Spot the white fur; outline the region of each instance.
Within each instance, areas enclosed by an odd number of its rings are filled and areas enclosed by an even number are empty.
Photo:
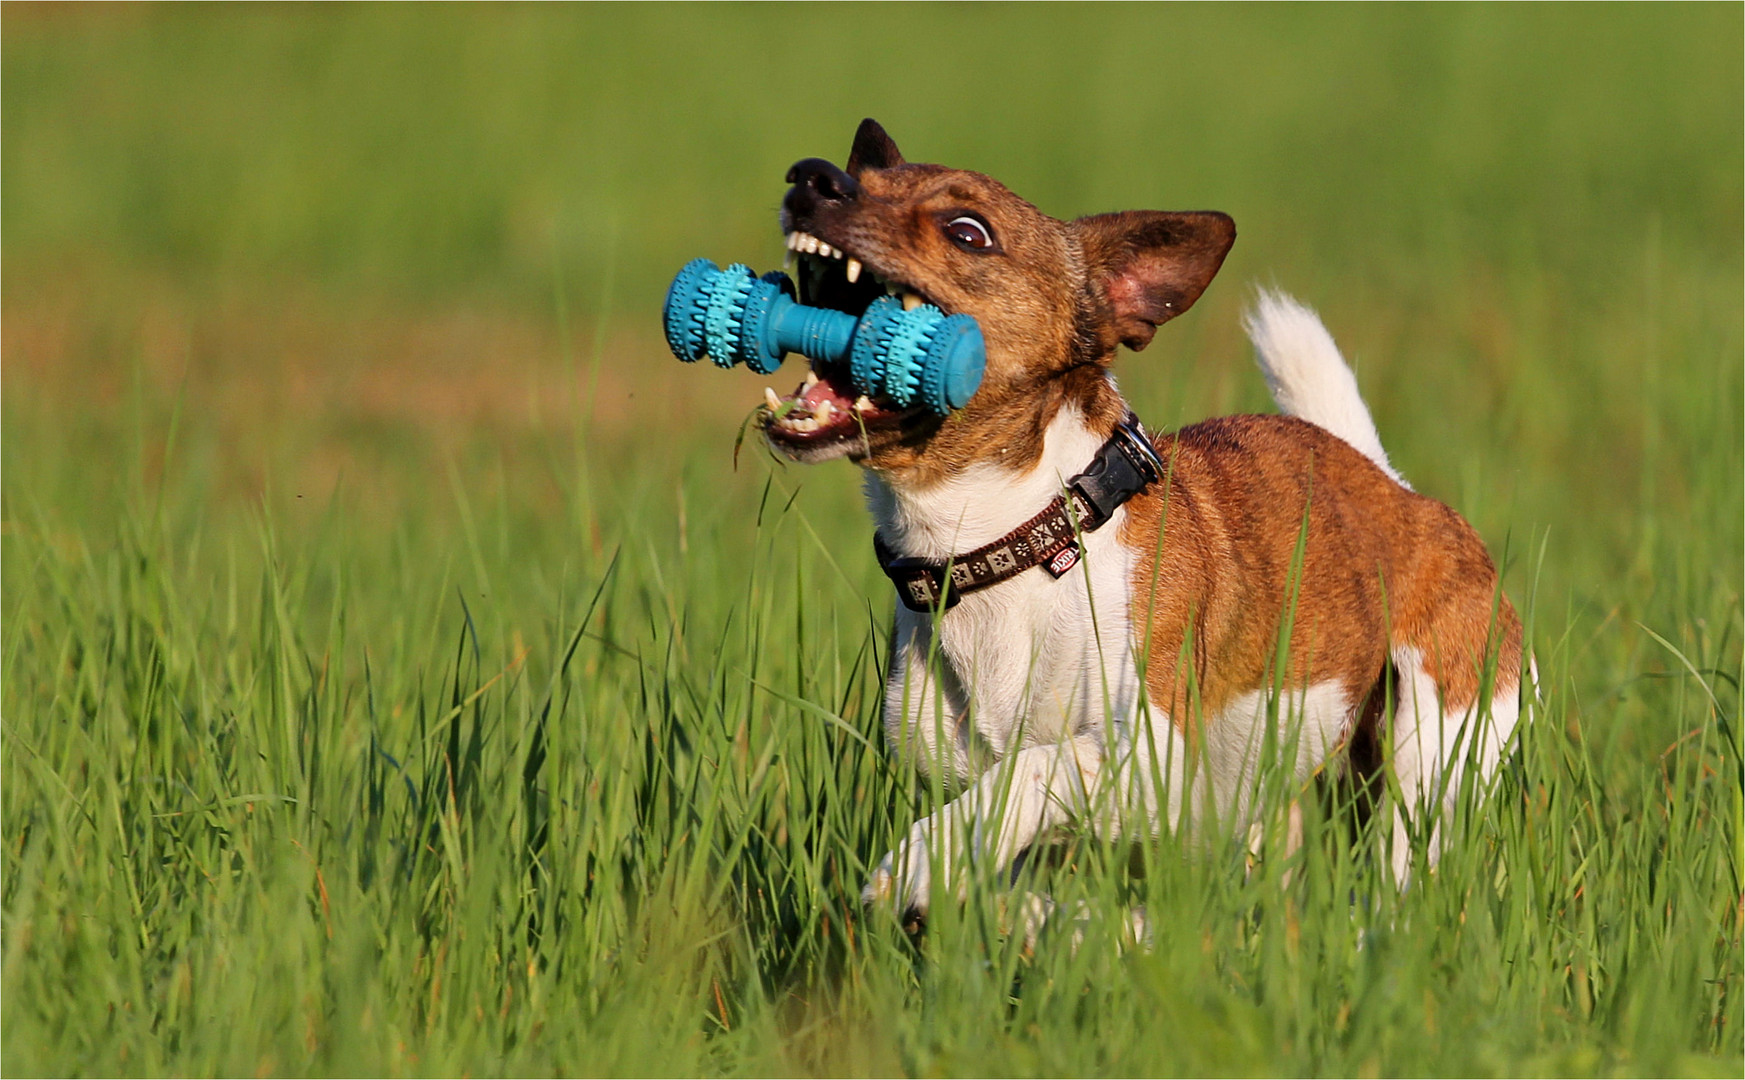
[[[1398,678],[1397,699],[1392,730],[1392,764],[1405,805],[1395,809],[1392,862],[1396,882],[1404,888],[1408,881],[1412,852],[1407,830],[1407,814],[1429,818],[1431,831],[1427,851],[1430,866],[1434,866],[1439,856],[1443,824],[1453,810],[1468,764],[1478,765],[1477,783],[1485,784],[1494,776],[1519,715],[1519,686],[1502,686],[1484,709],[1478,701],[1461,716],[1451,716],[1445,709],[1434,681],[1425,668],[1420,651],[1409,647],[1397,647],[1390,653]]]
[[[1137,710],[1140,690],[1127,603],[1135,555],[1117,539],[1126,511],[1120,510],[1097,531],[1084,535],[1081,563],[1058,580],[1039,568],[967,596],[939,619],[898,606],[885,704],[886,731],[901,756],[968,789],[938,814],[915,824],[905,845],[887,856],[867,890],[870,900],[901,889],[906,906],[924,910],[930,897],[927,850],[943,840],[945,866],[956,869],[959,833],[969,830],[980,838],[972,844],[1003,863],[1051,828],[1084,809],[1106,755],[1111,716],[1122,730]],[[1074,408],[1059,413],[1046,432],[1041,462],[1025,472],[990,463],[976,465],[937,485],[917,490],[892,484],[869,472],[866,495],[882,536],[901,555],[939,559],[989,543],[1042,510],[1091,461],[1102,442]]]
[[[1271,708],[1267,691],[1255,691],[1237,696],[1204,725],[1210,778],[1219,810],[1245,819],[1262,767],[1289,765],[1294,778],[1306,779],[1347,733],[1355,704],[1340,683],[1330,681],[1279,694],[1276,709]],[[1267,762],[1262,753],[1269,733],[1276,742],[1276,755],[1289,754]]]
[[[1134,554],[1117,540],[1126,511],[1120,509],[1102,528],[1084,537],[1084,559],[1058,581],[1040,568],[965,597],[943,617],[936,643],[930,615],[897,609],[892,676],[887,686],[886,725],[895,746],[920,753],[920,765],[964,783],[988,764],[1025,745],[1050,744],[1100,730],[1106,714],[1129,715],[1138,697],[1138,678],[1131,654],[1128,597]],[[1042,462],[1024,473],[994,465],[977,465],[933,487],[917,491],[890,486],[877,473],[868,473],[867,496],[881,535],[901,555],[940,559],[987,544],[1041,511],[1092,459],[1102,443],[1075,409],[1064,409],[1046,431]],[[942,662],[939,683],[929,681],[924,658],[935,647]],[[951,707],[949,725],[930,712],[941,695]],[[948,746],[938,740],[946,729],[954,734]]]
[[[1318,316],[1286,293],[1262,289],[1242,318],[1244,327],[1256,350],[1257,361],[1280,412],[1315,423],[1348,442],[1404,486],[1409,486],[1391,466],[1353,374]]]

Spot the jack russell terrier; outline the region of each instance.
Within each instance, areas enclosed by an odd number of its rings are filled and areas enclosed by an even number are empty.
[[[1217,273],[1236,235],[1225,213],[1132,211],[1057,221],[984,174],[905,161],[886,131],[869,118],[859,127],[845,168],[812,158],[793,165],[780,217],[804,302],[857,314],[885,292],[975,318],[986,340],[986,375],[966,407],[942,417],[918,408],[901,410],[854,393],[847,372],[818,363],[788,402],[770,393],[762,429],[776,452],[807,464],[845,456],[863,467],[879,560],[899,591],[883,716],[891,744],[961,794],[921,822],[875,867],[863,897],[922,917],[937,886],[961,897],[968,863],[1005,866],[1052,829],[1079,820],[1105,836],[1167,828],[1206,810],[1243,817],[1266,741],[1295,750],[1284,766],[1304,781],[1324,764],[1362,780],[1390,767],[1398,783],[1391,862],[1402,887],[1412,864],[1408,821],[1428,822],[1431,864],[1466,765],[1483,781],[1495,771],[1518,715],[1523,631],[1480,536],[1454,509],[1412,491],[1390,467],[1354,378],[1316,315],[1284,296],[1263,294],[1245,321],[1280,414],[1221,417],[1153,438],[1137,425],[1109,372],[1119,344],[1143,350],[1161,324],[1188,310]]]

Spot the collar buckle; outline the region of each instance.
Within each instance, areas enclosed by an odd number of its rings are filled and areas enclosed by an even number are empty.
[[[1133,495],[1162,477],[1162,463],[1136,417],[1128,413],[1083,472],[1072,478],[1068,484],[1092,509],[1092,518],[1081,526],[1087,531],[1101,526]]]

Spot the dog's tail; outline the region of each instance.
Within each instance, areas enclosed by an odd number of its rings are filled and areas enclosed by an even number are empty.
[[[1322,427],[1354,446],[1403,486],[1410,487],[1391,466],[1352,373],[1317,314],[1284,293],[1262,289],[1243,317],[1243,325],[1256,349],[1258,362],[1278,409]]]

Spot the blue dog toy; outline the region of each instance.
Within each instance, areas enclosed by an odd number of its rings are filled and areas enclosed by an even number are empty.
[[[787,352],[797,352],[819,362],[847,364],[854,390],[870,397],[880,397],[904,409],[917,402],[939,416],[964,406],[979,387],[985,366],[985,345],[978,325],[969,315],[945,315],[931,304],[904,311],[900,302],[888,296],[875,300],[858,319],[843,312],[798,304],[791,280],[776,271],[756,278],[748,267],[737,263],[723,270],[705,258],[688,263],[675,278],[667,294],[662,317],[668,344],[680,361],[693,362],[707,356],[724,369],[742,362],[763,375],[777,370]]]

